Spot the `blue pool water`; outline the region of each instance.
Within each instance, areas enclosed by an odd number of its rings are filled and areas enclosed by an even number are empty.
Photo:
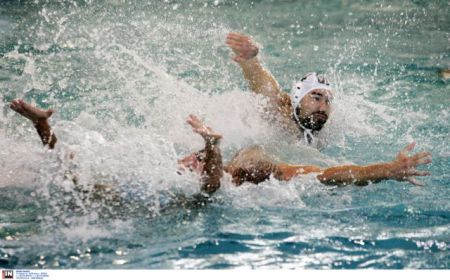
[[[11,1],[0,2],[0,146],[0,268],[201,268],[450,268],[450,141],[450,83],[439,71],[450,68],[450,6],[448,1],[223,1],[128,1],[124,0],[104,1]],[[388,181],[365,187],[348,186],[341,188],[323,187],[310,176],[288,182],[269,181],[257,186],[248,184],[236,189],[226,178],[211,204],[198,208],[169,207],[174,197],[189,196],[198,192],[198,177],[176,174],[176,159],[202,147],[202,142],[184,122],[190,112],[198,115],[223,135],[222,150],[226,161],[239,149],[252,144],[260,144],[282,161],[326,166],[345,163],[363,164],[391,160],[408,142],[417,141],[417,151],[428,150],[433,154],[433,163],[425,168],[433,174],[423,179],[425,187],[416,187],[404,182]],[[295,137],[289,138],[267,122],[262,110],[265,100],[250,93],[240,71],[224,43],[226,34],[231,31],[247,33],[261,44],[261,59],[287,92],[294,80],[311,71],[325,72],[337,88],[332,117],[325,130],[328,145],[320,152],[301,145]],[[23,98],[42,107],[56,109],[51,121],[59,140],[57,151],[48,152],[43,149],[32,125],[8,109],[7,103],[15,98]],[[67,177],[67,169],[77,174],[81,184],[98,183],[114,185],[121,202],[107,201],[86,202]],[[69,160],[68,152],[76,153],[75,160]]]

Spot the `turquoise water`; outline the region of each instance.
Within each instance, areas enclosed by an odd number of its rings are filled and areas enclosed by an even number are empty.
[[[0,268],[410,268],[450,268],[450,206],[449,81],[439,75],[440,70],[450,68],[450,5],[447,1],[150,1],[1,1],[0,8],[0,85],[2,91],[0,122]],[[417,150],[429,150],[433,156],[433,164],[422,169],[432,171],[432,176],[422,179],[427,186],[420,188],[401,182],[388,181],[365,187],[324,188],[309,176],[286,183],[272,180],[256,186],[233,187],[226,179],[210,204],[198,208],[168,207],[175,196],[190,196],[198,191],[197,177],[175,174],[177,158],[202,147],[201,139],[190,131],[184,120],[189,113],[197,114],[223,135],[222,150],[227,161],[235,151],[251,144],[261,144],[281,160],[326,166],[341,163],[363,164],[391,160],[397,151],[413,140],[417,142]],[[261,59],[287,92],[294,80],[311,71],[326,72],[338,89],[332,117],[324,132],[329,144],[320,152],[306,148],[268,123],[262,115],[264,100],[251,94],[224,41],[230,30],[251,34],[262,46]],[[32,126],[8,109],[6,104],[16,97],[57,111],[50,120],[60,141],[58,149],[50,153],[43,150]],[[65,174],[68,169],[79,175],[81,184],[102,183],[114,185],[123,203],[97,201],[87,205]],[[69,151],[77,155],[72,162],[68,158]]]

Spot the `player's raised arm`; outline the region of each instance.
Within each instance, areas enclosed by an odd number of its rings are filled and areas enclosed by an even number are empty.
[[[32,122],[36,129],[41,139],[42,143],[50,149],[54,149],[57,139],[50,126],[48,120],[54,111],[52,109],[45,111],[32,105],[25,102],[21,99],[16,99],[18,100],[13,100],[10,104],[10,108],[24,117],[28,119]]]
[[[202,191],[208,194],[212,194],[218,189],[220,188],[220,181],[223,175],[223,170],[222,157],[221,152],[219,148],[219,143],[222,136],[214,132],[211,127],[205,126],[199,118],[194,115],[189,115],[187,119],[187,123],[192,127],[194,132],[198,134],[203,138],[205,142],[205,146],[203,154],[204,159],[203,159],[202,182]]]
[[[278,83],[269,71],[264,68],[259,61],[257,55],[259,52],[258,46],[253,42],[249,36],[238,33],[230,33],[227,35],[226,42],[227,46],[231,48],[235,55],[233,58],[240,66],[243,72],[245,78],[248,82],[251,90],[258,94],[261,94],[270,97],[279,97],[282,93],[281,89]]]

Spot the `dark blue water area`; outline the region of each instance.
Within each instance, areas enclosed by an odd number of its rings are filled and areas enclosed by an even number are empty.
[[[4,107],[0,122],[1,135],[20,135],[21,127],[14,127],[16,116],[5,105],[15,98],[23,98],[43,108],[57,107],[52,121],[75,121],[83,112],[91,118],[74,124],[96,130],[115,121],[124,125],[113,126],[114,132],[149,126],[152,119],[165,119],[158,125],[162,138],[172,139],[165,126],[175,117],[182,96],[196,90],[212,99],[201,105],[194,98],[182,106],[207,108],[211,104],[223,100],[214,98],[239,88],[247,95],[248,87],[224,42],[226,31],[247,32],[263,44],[261,59],[288,93],[293,79],[302,73],[331,69],[342,80],[348,103],[353,98],[364,97],[356,106],[365,106],[370,117],[347,120],[353,125],[382,131],[369,135],[349,129],[342,123],[343,143],[332,143],[321,152],[327,157],[361,165],[392,160],[397,152],[414,139],[417,143],[416,151],[430,150],[434,163],[419,168],[433,173],[424,179],[425,187],[415,187],[405,182],[388,181],[363,187],[352,186],[311,190],[295,184],[284,186],[295,193],[301,201],[284,205],[276,201],[259,204],[253,196],[274,196],[266,189],[250,194],[229,195],[219,192],[211,203],[198,207],[169,206],[174,196],[152,192],[158,185],[131,184],[122,187],[125,204],[112,201],[94,202],[85,208],[78,194],[50,184],[0,186],[0,268],[91,269],[149,269],[312,268],[352,269],[357,268],[395,269],[409,268],[450,269],[450,223],[449,82],[439,72],[449,67],[450,52],[448,47],[449,7],[447,1],[312,1],[217,1],[192,1],[193,5],[183,1],[136,1],[131,4],[121,1],[26,1],[0,1],[0,99]],[[172,94],[174,99],[166,99],[171,114],[160,118],[153,101]],[[0,158],[6,170],[19,177],[28,158],[17,159],[18,166]],[[159,178],[157,165],[149,165],[149,177]],[[38,146],[23,145],[27,156]],[[378,115],[369,110],[379,105],[384,106]],[[96,160],[96,150],[92,150],[92,156],[84,161]],[[247,104],[233,103],[234,107],[245,108]],[[89,121],[94,119],[100,125],[91,127]],[[182,85],[187,88],[187,92],[176,92]],[[235,146],[225,146],[223,150],[237,150]],[[207,119],[217,113],[206,111]],[[85,133],[73,133],[82,140]],[[6,156],[14,157],[15,149]]]
[[[203,259],[207,256],[224,256],[222,260],[205,268],[226,268],[242,266],[242,262],[230,263],[226,259],[233,259],[233,255],[255,255],[254,260],[248,262],[248,266],[254,268],[263,266],[274,267],[283,267],[292,262],[292,267],[325,268],[393,268],[397,269],[411,266],[410,261],[427,253],[426,263],[437,265],[436,268],[445,268],[447,265],[445,261],[449,256],[447,251],[446,238],[431,241],[420,238],[401,238],[361,239],[344,236],[328,235],[324,237],[316,238],[312,237],[302,241],[289,241],[290,238],[295,240],[298,233],[289,231],[283,232],[270,232],[258,234],[217,233],[208,239],[193,246],[182,247],[178,255],[184,259]],[[342,211],[336,214],[310,211],[290,210],[288,217],[279,214],[282,210],[264,209],[264,215],[256,215],[252,218],[257,220],[257,224],[262,227],[273,226],[272,219],[282,219],[281,224],[277,224],[277,229],[282,228],[283,223],[289,224],[298,223],[301,228],[302,221],[307,225],[306,219],[318,220],[339,220],[349,225],[350,220],[363,219],[365,223],[384,227],[389,226],[402,226],[414,224],[418,230],[431,224],[448,226],[450,220],[449,211],[438,211],[434,213],[426,213],[421,217],[408,217],[403,206],[396,206],[379,209]],[[426,219],[431,219],[428,225],[420,225]],[[238,216],[242,216],[255,213],[245,211]],[[321,226],[319,221],[317,226]]]
[[[5,202],[0,205],[0,266],[6,268],[143,268],[188,268],[219,269],[245,267],[254,268],[332,268],[336,269],[369,268],[397,269],[410,267],[421,268],[448,268],[450,255],[448,245],[450,218],[450,210],[434,208],[431,200],[429,204],[421,202],[389,203],[389,199],[376,198],[373,191],[360,192],[352,198],[357,202],[344,208],[330,210],[330,205],[317,206],[323,201],[322,195],[309,195],[303,199],[307,205],[304,209],[271,207],[245,208],[230,208],[225,201],[219,199],[203,207],[190,209],[173,207],[151,218],[136,213],[119,219],[63,213],[56,214],[46,202],[34,196],[31,188],[27,190],[10,188],[3,191],[0,197]],[[325,194],[328,200],[334,196],[338,199],[354,190],[344,188],[340,193]],[[369,194],[372,200],[380,202],[369,205],[361,202]]]

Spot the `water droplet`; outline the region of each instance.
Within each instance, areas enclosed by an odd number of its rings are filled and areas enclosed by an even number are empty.
[[[128,262],[129,261],[122,259],[118,259],[120,260],[114,260],[113,263],[115,265],[122,265]]]

